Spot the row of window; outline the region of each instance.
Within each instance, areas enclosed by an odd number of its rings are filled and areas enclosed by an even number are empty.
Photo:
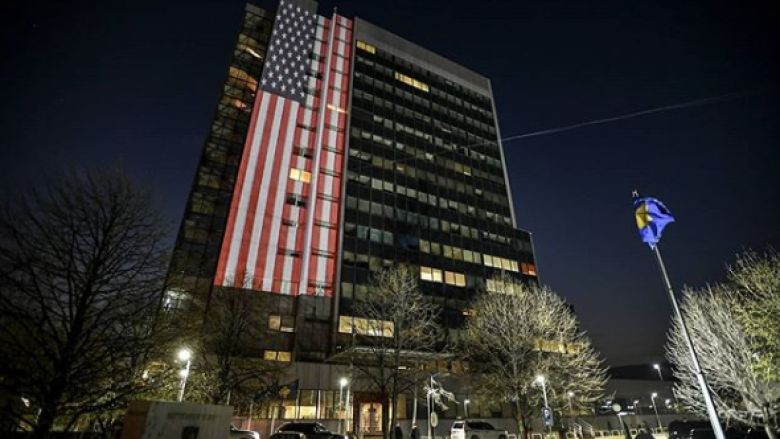
[[[434,230],[459,234],[464,237],[477,240],[484,239],[497,243],[505,245],[510,245],[511,239],[505,236],[471,227],[424,215],[389,206],[363,199],[358,200],[356,197],[348,196],[346,206],[347,208],[403,222],[409,224]]]
[[[442,114],[455,120],[462,120],[463,124],[475,125],[479,128],[487,128],[487,124],[480,125],[475,123],[469,124],[469,118],[447,107],[434,103],[432,104],[421,97],[400,88],[396,88],[392,85],[377,78],[366,75],[357,71],[354,74],[359,86],[360,84],[377,89],[404,99],[408,103],[412,103],[427,109],[433,109],[434,112]],[[461,131],[452,134],[464,137],[460,140],[464,143],[471,143],[486,144],[486,147],[491,147],[496,143],[482,137],[477,136],[471,131]],[[377,102],[381,99],[377,96],[373,96],[364,90],[364,96],[372,96],[375,104],[378,104],[392,110],[392,105],[388,100],[383,103]],[[488,127],[485,131],[495,135],[495,129],[491,130]]]
[[[366,51],[372,54],[376,54],[376,48],[373,46],[362,41],[358,40],[357,41],[357,47],[362,50]]]
[[[388,147],[395,147],[400,150],[404,150],[411,147],[405,144],[382,136],[378,134],[369,132],[354,126],[351,129],[351,134],[353,138],[361,138]],[[491,172],[485,172],[478,169],[470,168],[470,172],[475,176],[502,185],[504,184],[503,173]],[[456,161],[439,156],[437,162],[450,169],[457,171]],[[443,143],[437,145],[454,152],[459,150],[455,145],[442,142]],[[434,137],[434,145],[440,139]],[[431,160],[435,155],[431,154]],[[461,163],[461,167],[466,166]]]
[[[468,215],[482,219],[488,219],[500,224],[511,225],[511,218],[506,216],[489,211],[477,208],[471,205],[442,197],[435,196],[422,191],[409,188],[379,179],[356,173],[350,171],[348,174],[349,181],[367,185],[369,181],[374,189],[397,193],[412,198],[429,205],[435,207],[457,211],[464,215]]]
[[[452,259],[478,264],[514,272],[520,272],[520,264],[516,261],[501,257],[484,254],[484,255],[479,252],[442,244],[421,239],[420,242],[420,251],[424,253],[437,255]]]
[[[462,273],[447,271],[443,271],[432,267],[420,266],[420,279],[424,281],[449,284],[453,286],[464,287],[466,286],[466,275]]]
[[[360,149],[360,145],[355,144],[350,150],[350,156],[370,163],[376,167],[402,173],[412,178],[426,179],[431,182],[445,188],[455,190],[465,195],[477,196],[499,205],[509,206],[508,198],[492,191],[478,188],[468,183],[451,179],[440,174],[425,171],[401,162],[404,159],[392,160],[379,156],[375,156]],[[437,161],[446,165],[451,165],[465,175],[476,170],[447,159],[441,159]],[[434,162],[433,154],[423,152],[423,156],[414,156],[427,161]],[[373,141],[384,140],[381,136],[375,134],[371,137]],[[357,179],[363,183],[368,184],[363,175],[358,175]],[[406,147],[402,144],[396,143],[396,147]],[[409,195],[413,198],[417,195]]]
[[[355,236],[361,239],[368,240],[372,242],[389,245],[393,245],[393,234],[389,232],[377,229],[355,224],[349,222],[345,222],[344,229],[346,236]]]
[[[488,119],[492,119],[492,108],[490,99],[486,97],[479,98],[479,105],[473,103],[466,99],[454,95],[439,87],[431,87],[426,84],[427,88],[422,91],[429,92],[432,88],[434,96],[448,102],[450,107],[457,106],[476,113],[480,116]],[[395,70],[384,65],[380,62],[375,62],[358,52],[357,62],[369,66],[375,71],[391,76],[395,73]],[[423,72],[432,78],[439,79],[436,75],[432,74],[428,71]],[[444,82],[451,86],[455,85],[450,81],[445,79]],[[476,95],[476,93],[468,89],[464,89],[472,94]],[[391,62],[391,64],[397,65],[399,62]],[[368,51],[376,56],[376,51],[372,52]],[[409,64],[403,61],[399,64]],[[412,70],[417,70],[413,67]]]
[[[395,79],[422,91],[426,92],[430,92],[430,87],[426,84],[422,82],[403,74],[398,72],[394,72]]]
[[[436,126],[446,133],[454,135],[461,138],[461,142],[472,144],[486,144],[481,149],[493,149],[497,154],[497,145],[495,141],[489,141],[488,138],[495,139],[496,132],[494,128],[490,129],[487,124],[467,118],[452,110],[433,103],[434,112],[438,113],[445,118],[454,122],[458,122],[468,129],[461,129],[452,124],[442,122],[437,119],[433,119],[429,116],[409,108],[397,102],[394,103],[374,95],[366,91],[363,91],[356,88],[352,93],[355,98],[364,100],[384,108],[397,114],[422,123],[427,126],[434,122],[440,125]],[[483,130],[478,135],[477,130]]]
[[[338,331],[342,333],[373,336],[393,337],[394,327],[393,322],[388,321],[351,316],[340,316]]]

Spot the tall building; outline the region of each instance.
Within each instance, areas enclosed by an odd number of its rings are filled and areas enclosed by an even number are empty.
[[[214,287],[240,287],[268,295],[267,337],[258,348],[264,359],[304,364],[312,370],[326,367],[354,332],[367,337],[359,316],[353,315],[353,303],[372,293],[368,287],[371,271],[403,262],[416,269],[423,292],[442,308],[442,321],[455,339],[479,285],[495,288],[490,276],[501,271],[534,282],[536,271],[530,234],[517,228],[490,80],[476,73],[359,18],[349,19],[334,12],[329,18],[317,14],[314,0],[282,0],[275,15],[249,5],[185,212],[168,279],[166,305],[174,307],[194,293],[209,295]],[[316,384],[308,390],[322,392]]]

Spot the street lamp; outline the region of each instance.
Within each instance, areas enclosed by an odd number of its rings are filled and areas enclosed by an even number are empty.
[[[570,413],[570,417],[573,417],[573,413],[572,400],[575,394],[573,391],[569,391],[568,394],[569,409]]]
[[[659,364],[658,363],[654,363],[656,364],[653,364],[653,368],[657,371],[658,375],[659,375],[660,381],[664,381],[661,369]]]
[[[344,415],[346,415],[346,406],[344,403],[344,387],[350,382],[346,377],[342,377],[339,382],[340,386],[339,401],[339,405]],[[340,422],[340,427],[345,424],[342,422]],[[342,434],[344,433],[343,428],[340,428]]]
[[[464,402],[464,413],[465,419],[468,419],[468,404],[470,403],[470,399],[465,399]]]
[[[178,400],[180,403],[183,399],[188,376],[190,371],[191,363],[191,350],[184,348],[178,352],[178,360],[186,362],[185,368],[180,371],[181,383],[179,395]]]
[[[640,411],[640,400],[634,400],[634,406],[635,414],[641,414]]]
[[[536,376],[535,381],[541,385],[543,391],[544,403],[546,409],[549,410],[547,395],[546,388],[546,380],[544,376],[540,374]],[[549,428],[550,433],[552,432],[552,428],[550,425]]]
[[[655,391],[651,394],[652,406],[653,407],[657,420],[658,426],[662,431],[662,426],[659,415],[658,413],[656,404],[655,399],[658,395]]]

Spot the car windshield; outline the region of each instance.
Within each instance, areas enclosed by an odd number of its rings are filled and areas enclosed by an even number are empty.
[[[494,427],[490,424],[486,422],[468,422],[468,428],[478,430],[494,430]]]

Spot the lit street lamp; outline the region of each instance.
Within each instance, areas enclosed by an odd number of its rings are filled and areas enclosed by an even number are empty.
[[[634,400],[634,406],[635,414],[641,414],[640,411],[640,401],[638,400]]]
[[[654,363],[656,364],[653,364],[653,368],[657,371],[660,379],[660,381],[664,381],[661,369],[659,364],[658,363]]]
[[[575,394],[573,391],[569,391],[568,394],[568,401],[569,405],[570,417],[573,417],[573,413],[572,400]]]
[[[659,429],[662,429],[662,425],[660,419],[657,409],[655,398],[659,395],[655,392],[654,391],[651,395],[652,405],[656,416]]]
[[[546,389],[546,380],[544,376],[540,374],[538,376],[537,374],[535,381],[541,385],[543,392],[544,401],[544,405],[547,410],[549,410],[549,408]],[[550,425],[549,428],[550,433],[552,432],[552,428]]]
[[[342,377],[339,382],[340,386],[339,401],[339,405],[344,415],[346,415],[346,406],[344,403],[344,388],[349,382],[348,378]],[[340,421],[340,427],[341,433],[344,433],[344,428],[346,428],[343,421]]]
[[[465,399],[464,402],[464,415],[465,419],[468,419],[468,405],[470,402],[470,400],[469,399]]]
[[[180,403],[183,399],[188,376],[190,371],[191,363],[191,351],[185,348],[178,351],[178,360],[186,362],[185,368],[180,371],[181,385],[178,400]]]

